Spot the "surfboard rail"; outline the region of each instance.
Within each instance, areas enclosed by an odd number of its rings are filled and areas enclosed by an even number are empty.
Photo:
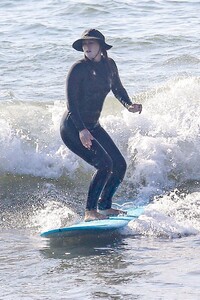
[[[50,238],[50,239],[57,238],[71,237],[85,234],[89,234],[98,233],[96,234],[107,232],[112,232],[120,229],[128,225],[129,222],[137,218],[143,213],[144,209],[143,207],[139,207],[135,208],[132,208],[127,210],[127,215],[122,215],[110,217],[108,219],[100,220],[96,220],[87,222],[83,221],[69,226],[67,227],[58,228],[45,231],[40,234],[41,237]]]

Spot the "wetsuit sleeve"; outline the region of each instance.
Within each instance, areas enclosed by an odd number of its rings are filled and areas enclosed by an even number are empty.
[[[113,93],[118,100],[122,103],[124,107],[128,108],[132,103],[129,97],[127,92],[123,86],[120,79],[117,67],[114,61],[115,60],[110,59],[110,64],[112,76],[112,88],[111,88]]]
[[[72,66],[72,67],[67,77],[66,84],[66,88],[67,106],[70,116],[74,124],[78,131],[85,129],[85,126],[81,118],[79,110],[79,103],[81,95],[80,89],[82,80],[83,80],[82,76],[81,63],[77,63]]]

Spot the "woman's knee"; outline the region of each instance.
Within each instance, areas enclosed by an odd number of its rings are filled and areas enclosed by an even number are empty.
[[[99,158],[98,160],[94,165],[96,168],[97,169],[105,173],[105,175],[107,174],[111,174],[113,170],[113,162],[110,156],[108,155],[103,155],[100,160]]]
[[[113,165],[113,172],[115,175],[115,176],[119,177],[120,181],[121,180],[123,179],[127,169],[127,165],[125,160],[123,156],[117,161],[115,161],[115,163]]]

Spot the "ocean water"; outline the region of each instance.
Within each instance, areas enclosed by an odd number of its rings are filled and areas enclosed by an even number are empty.
[[[200,42],[199,1],[147,0],[103,0],[98,3],[92,0],[29,0],[1,0],[0,7],[0,191],[0,300],[9,300],[103,299],[171,299],[200,300],[199,278],[200,274],[200,138],[200,84],[199,69],[200,65],[199,46]],[[125,208],[134,205],[145,205],[145,213],[118,234],[84,239],[71,239],[61,243],[50,243],[39,236],[41,231],[67,225],[80,220],[83,215],[89,182],[94,170],[73,154],[63,145],[59,133],[60,120],[65,110],[65,79],[71,64],[80,58],[82,54],[72,49],[71,45],[85,29],[95,27],[105,34],[107,42],[114,46],[108,53],[116,61],[122,81],[133,101],[144,104],[142,115],[128,113],[112,94],[108,95],[101,118],[101,124],[111,135],[126,158],[128,167],[126,176],[114,199],[115,206]]]

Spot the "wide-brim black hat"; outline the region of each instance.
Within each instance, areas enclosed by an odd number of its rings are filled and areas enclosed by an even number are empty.
[[[113,47],[105,42],[105,38],[103,34],[99,31],[95,29],[90,29],[85,31],[84,32],[81,38],[75,41],[72,45],[73,48],[78,51],[82,51],[83,53],[82,43],[84,40],[88,40],[92,39],[94,40],[98,40],[101,45],[102,46],[103,46],[105,50],[108,50]]]

